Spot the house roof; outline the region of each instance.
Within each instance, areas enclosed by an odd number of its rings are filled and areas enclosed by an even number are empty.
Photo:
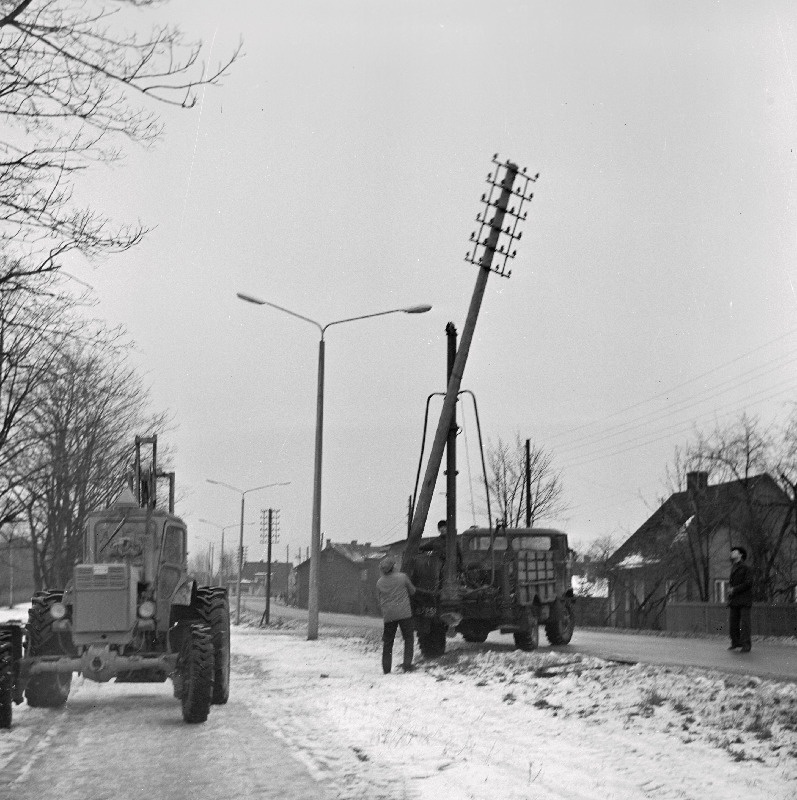
[[[339,543],[328,541],[324,549],[329,549],[333,550],[354,563],[360,563],[368,559],[381,558],[387,553],[387,546],[375,546],[370,543],[358,544],[356,540],[349,543]]]
[[[773,491],[786,497],[774,479],[767,472],[747,478],[705,486],[697,490],[685,490],[673,494],[608,558],[607,565],[620,568],[632,568],[651,563],[651,558],[678,539],[684,537],[695,520],[697,508],[705,518],[709,514],[715,522],[722,521],[726,524],[739,528],[744,527],[749,514],[745,501],[752,494],[757,495],[763,490]]]

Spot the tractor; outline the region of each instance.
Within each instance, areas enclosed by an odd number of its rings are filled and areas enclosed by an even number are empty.
[[[447,636],[452,637],[459,633],[468,642],[484,642],[490,632],[497,629],[504,633],[512,633],[517,648],[527,651],[535,650],[539,643],[539,625],[543,624],[549,642],[554,645],[569,644],[574,630],[574,598],[571,586],[571,555],[566,534],[555,529],[529,528],[508,529],[500,524],[493,528],[469,528],[457,537],[458,552],[455,591],[445,592],[445,555],[440,547],[419,553],[412,559],[411,579],[418,590],[413,599],[413,611],[420,649],[425,658],[444,655]]]
[[[26,626],[18,622],[0,624],[0,727],[11,727],[13,704],[26,700],[31,707],[58,708],[66,703],[74,673],[97,682],[163,682],[172,678],[175,697],[181,701],[183,718],[188,724],[205,722],[212,704],[225,704],[229,696],[230,668],[230,619],[227,589],[219,587],[199,587],[187,569],[187,531],[185,523],[174,514],[174,474],[157,471],[157,436],[135,438],[135,466],[128,484],[108,508],[89,513],[84,531],[83,557],[64,588],[39,591],[33,596]],[[156,491],[159,478],[169,478],[168,510],[157,506]],[[142,446],[150,446],[152,457],[149,467],[142,467]]]

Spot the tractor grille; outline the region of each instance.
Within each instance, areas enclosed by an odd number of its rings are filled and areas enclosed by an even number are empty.
[[[135,622],[136,581],[130,578],[128,564],[95,564],[76,566],[74,576],[74,611],[73,630],[76,643],[82,643],[81,635],[88,634],[116,632],[129,630]]]
[[[101,565],[78,565],[75,570],[75,589],[80,590],[124,589],[127,585],[127,569],[125,564],[103,564]]]

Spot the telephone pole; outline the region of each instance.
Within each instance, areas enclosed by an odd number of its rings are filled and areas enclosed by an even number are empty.
[[[272,568],[272,543],[278,542],[279,520],[279,510],[270,508],[261,510],[261,544],[267,543],[267,564],[265,598],[265,609],[260,621],[260,626],[270,623],[271,570]]]

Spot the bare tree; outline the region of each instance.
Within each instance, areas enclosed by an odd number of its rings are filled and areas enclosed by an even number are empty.
[[[676,537],[672,549],[697,585],[700,599],[707,602],[712,599],[710,580],[711,554],[717,532],[731,528],[743,539],[756,573],[756,594],[758,599],[774,601],[783,590],[783,577],[794,573],[795,561],[789,539],[794,523],[789,496],[782,491],[790,484],[785,473],[794,475],[793,464],[789,465],[788,444],[773,426],[763,426],[758,418],[744,414],[726,426],[718,426],[708,433],[698,432],[694,441],[676,452],[674,462],[667,472],[671,491],[683,491],[688,472],[705,472],[711,485],[732,484],[719,503],[710,488],[688,492],[687,500],[691,514]],[[777,486],[779,467],[781,472],[780,491]],[[773,480],[767,481],[761,476],[768,476]]]
[[[506,443],[499,437],[496,443],[489,446],[487,457],[488,484],[491,497],[497,503],[499,516],[505,520],[508,527],[525,526],[527,517],[526,480],[526,454],[525,441],[517,432],[514,444]],[[541,520],[553,518],[565,510],[561,473],[554,469],[552,454],[532,442],[530,446],[530,493],[529,516],[532,526],[539,524]]]
[[[21,454],[30,446],[26,423],[35,406],[37,391],[48,378],[51,366],[61,344],[64,340],[76,334],[77,323],[66,315],[73,302],[53,291],[52,281],[38,280],[28,295],[0,288],[0,524],[16,517],[22,511],[19,503],[20,491],[29,476]]]
[[[29,449],[25,457],[28,476],[23,494],[34,551],[34,576],[37,586],[63,586],[81,553],[83,529],[89,512],[108,503],[124,487],[132,458],[134,436],[142,431],[155,432],[164,428],[164,417],[151,418],[148,412],[148,394],[126,358],[125,345],[119,332],[100,332],[90,344],[65,342],[52,361],[48,380],[36,393],[36,404],[27,422]]]
[[[5,123],[0,141],[0,247],[13,248],[14,258],[3,261],[0,282],[17,286],[27,275],[55,271],[63,254],[74,249],[89,257],[127,250],[138,242],[146,231],[140,223],[118,226],[94,208],[81,208],[73,202],[75,176],[93,165],[120,160],[123,143],[152,144],[162,131],[152,107],[162,103],[186,108],[195,105],[197,88],[218,83],[240,52],[240,46],[223,62],[209,71],[199,60],[202,43],[189,43],[176,26],[156,25],[145,35],[125,30],[125,8],[156,6],[160,0],[87,0],[78,3],[67,0],[0,0],[0,118]]]

